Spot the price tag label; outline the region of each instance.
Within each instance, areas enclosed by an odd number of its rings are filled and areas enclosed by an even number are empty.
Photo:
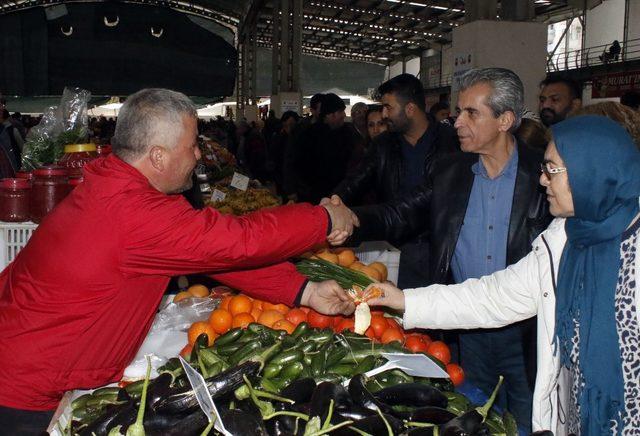
[[[224,200],[226,198],[226,194],[223,192],[217,189],[214,189],[212,194],[211,199],[214,202],[216,202]]]
[[[250,179],[246,176],[236,172],[234,172],[233,177],[231,182],[231,186],[235,188],[239,189],[243,191],[246,191],[248,187]]]
[[[225,428],[220,415],[207,388],[206,383],[202,375],[199,373],[192,367],[179,355],[179,359],[184,369],[186,375],[195,393],[198,403],[210,422],[215,418],[214,428],[226,436],[233,436]]]
[[[383,372],[394,369],[399,369],[412,376],[434,378],[449,378],[448,373],[441,368],[427,356],[423,354],[386,353],[380,354],[387,359],[386,363],[363,374],[368,377],[372,377]],[[348,386],[350,379],[343,381],[343,386]]]

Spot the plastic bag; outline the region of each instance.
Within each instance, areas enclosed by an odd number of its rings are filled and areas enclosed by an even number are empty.
[[[32,170],[44,165],[56,163],[64,152],[64,146],[68,144],[82,143],[86,142],[88,127],[87,105],[91,95],[89,91],[78,88],[65,88],[59,106],[54,106],[46,109],[40,123],[32,128],[27,136],[22,155],[22,168],[26,170]]]

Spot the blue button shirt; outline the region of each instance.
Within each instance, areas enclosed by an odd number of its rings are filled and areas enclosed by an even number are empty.
[[[459,283],[469,278],[477,278],[491,274],[506,267],[507,246],[509,226],[518,162],[517,145],[508,162],[500,174],[493,179],[489,177],[481,159],[471,167],[475,176],[464,220],[451,262],[451,268],[455,282]]]
[[[422,185],[424,181],[425,163],[426,155],[433,146],[435,138],[435,125],[431,122],[429,127],[416,143],[415,146],[406,141],[403,135],[401,138],[402,144],[401,148],[403,171],[402,178],[400,182],[400,194],[410,193],[416,187]]]

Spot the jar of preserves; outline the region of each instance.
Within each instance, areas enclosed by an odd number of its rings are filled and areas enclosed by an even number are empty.
[[[30,214],[32,222],[39,223],[45,215],[51,211],[56,205],[67,196],[71,189],[68,183],[68,169],[57,166],[49,166],[36,169],[33,171],[34,177],[32,187],[30,202]]]
[[[87,143],[85,144],[70,144],[65,146],[64,150],[64,154],[59,161],[58,164],[69,169],[69,175],[72,177],[82,177],[82,167],[90,161],[98,157],[96,145],[91,143]]]
[[[105,157],[111,153],[112,151],[112,146],[108,144],[104,144],[102,145],[97,145],[97,151],[98,157]]]
[[[18,178],[5,178],[0,181],[0,221],[13,222],[18,222],[29,221],[30,217],[30,198],[31,184],[29,180]]]

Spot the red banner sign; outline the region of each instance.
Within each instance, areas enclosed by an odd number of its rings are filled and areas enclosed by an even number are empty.
[[[600,76],[594,76],[592,84],[592,98],[597,98],[620,97],[626,92],[632,90],[640,90],[640,71],[633,71],[629,72],[614,73]]]

